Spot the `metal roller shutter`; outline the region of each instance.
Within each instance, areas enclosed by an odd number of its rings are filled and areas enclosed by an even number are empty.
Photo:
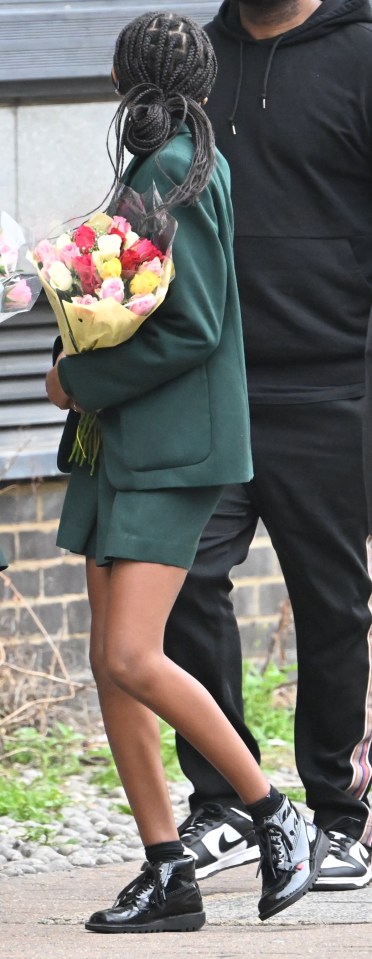
[[[0,101],[20,97],[24,99],[40,96],[49,100],[60,90],[63,96],[83,96],[102,95],[110,89],[109,77],[115,38],[124,24],[148,9],[171,9],[183,12],[202,24],[212,18],[219,5],[211,0],[172,2],[168,0],[156,0],[156,4],[143,0],[84,0],[68,3],[57,0],[38,0],[31,3],[13,1],[0,4]]]
[[[192,17],[201,24],[213,18],[220,4],[210,0],[194,1],[156,0],[155,4],[142,0],[70,0],[35,0],[31,2],[9,0],[0,4],[0,105],[58,101],[96,101],[112,95],[112,86],[109,79],[115,38],[125,23],[147,10],[163,8],[177,10]],[[57,330],[54,318],[45,298],[42,294],[31,312],[18,315],[0,325],[0,482],[13,479],[56,475],[56,452],[65,414],[48,403],[43,380],[51,362],[51,349]]]
[[[0,480],[53,475],[57,473],[56,454],[62,427],[66,414],[50,404],[46,396],[44,383],[45,375],[51,364],[51,350],[57,332],[54,318],[46,300],[41,296],[31,312],[18,315],[0,324]]]

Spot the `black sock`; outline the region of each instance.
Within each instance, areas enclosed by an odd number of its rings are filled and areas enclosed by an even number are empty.
[[[268,794],[260,800],[253,804],[245,806],[247,810],[252,817],[253,821],[256,822],[270,816],[273,816],[282,803],[283,797],[276,789],[275,787],[271,786]]]
[[[145,846],[145,852],[147,861],[153,864],[178,860],[184,856],[184,849],[182,841],[174,841],[164,842]]]

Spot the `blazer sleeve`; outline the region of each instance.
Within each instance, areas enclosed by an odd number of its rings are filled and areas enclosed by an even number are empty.
[[[219,235],[218,220],[210,184],[195,205],[177,208],[174,214],[178,222],[173,251],[176,275],[169,288],[165,301],[146,321],[132,338],[119,346],[87,352],[60,360],[58,371],[62,387],[68,395],[73,396],[80,406],[88,412],[120,405],[151,390],[205,362],[218,345],[220,339],[225,309],[227,278],[226,259]],[[153,178],[164,195],[164,181],[160,183],[157,167],[153,163],[149,183]],[[171,166],[173,179],[176,174]],[[134,181],[131,186],[138,189]]]

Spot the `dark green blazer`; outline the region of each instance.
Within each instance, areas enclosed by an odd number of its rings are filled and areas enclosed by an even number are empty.
[[[179,223],[173,248],[176,274],[164,302],[131,339],[116,347],[92,351],[62,359],[58,367],[62,387],[86,411],[101,410],[104,457],[109,480],[117,490],[215,485],[248,481],[252,475],[246,381],[239,302],[233,260],[233,229],[229,169],[223,157],[218,152],[215,168],[208,186],[197,204],[171,210]],[[123,180],[137,191],[143,193],[155,182],[161,195],[165,194],[173,182],[183,182],[194,150],[191,137],[186,128],[159,153],[160,170],[154,155],[131,161]]]

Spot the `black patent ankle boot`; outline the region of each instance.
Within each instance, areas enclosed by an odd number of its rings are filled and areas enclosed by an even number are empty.
[[[262,873],[262,896],[259,902],[259,917],[263,921],[279,912],[298,900],[313,887],[321,868],[322,863],[329,849],[329,840],[323,832],[305,819],[285,796],[281,805],[275,814],[254,824],[257,841],[261,851],[260,869]]]
[[[112,907],[93,914],[85,925],[86,930],[104,933],[143,933],[173,931],[192,931],[200,929],[206,923],[200,891],[195,879],[195,867],[193,857],[184,857],[175,861],[159,863],[155,865],[145,862],[139,876],[123,889]]]

